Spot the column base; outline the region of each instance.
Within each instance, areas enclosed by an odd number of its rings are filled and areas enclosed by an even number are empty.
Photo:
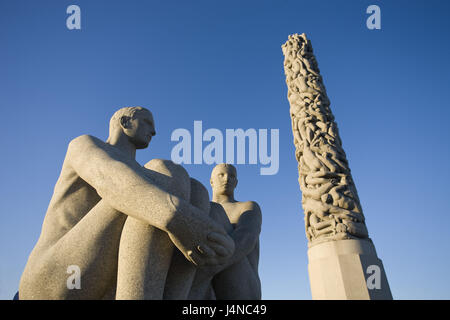
[[[373,243],[369,240],[340,240],[336,241],[330,241],[318,244],[308,249],[308,255],[309,263],[308,267],[312,296],[312,300],[391,300],[393,299],[384,269],[382,262],[377,256]]]

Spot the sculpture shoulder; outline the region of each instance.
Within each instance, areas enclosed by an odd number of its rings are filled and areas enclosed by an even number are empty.
[[[97,138],[90,135],[82,135],[72,140],[69,144],[67,149],[65,161],[72,166],[79,168],[79,166],[88,163],[93,163],[94,159],[100,160],[104,160],[105,153],[111,155],[114,153],[108,146],[108,144]]]
[[[256,224],[260,224],[262,220],[262,215],[261,210],[258,204],[254,201],[244,201],[242,202],[237,202],[234,210],[231,210],[230,215],[233,216],[229,219],[234,222]]]
[[[241,208],[247,211],[253,211],[257,213],[261,214],[261,210],[260,207],[257,202],[253,201],[246,201],[244,202],[240,202],[240,204]]]
[[[106,143],[95,137],[90,135],[82,135],[70,141],[69,145],[69,149],[75,149],[75,150],[79,149],[83,149],[83,148],[97,145],[98,146],[105,144],[106,146]]]
[[[254,201],[246,201],[244,202],[239,202],[238,210],[234,213],[237,214],[231,220],[236,223],[241,228],[256,235],[260,233],[262,222],[262,215],[261,210],[258,204]]]

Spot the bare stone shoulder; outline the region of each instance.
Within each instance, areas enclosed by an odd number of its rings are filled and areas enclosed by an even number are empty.
[[[100,167],[105,167],[111,170],[117,170],[121,168],[114,168],[120,163],[124,164],[140,175],[144,176],[144,170],[137,162],[122,151],[106,142],[103,141],[93,136],[85,134],[87,135],[82,135],[69,142],[66,158],[72,166],[78,169],[86,167]]]
[[[242,208],[247,210],[251,210],[251,211],[261,215],[261,211],[260,207],[257,202],[253,201],[244,201],[246,202],[241,202],[242,206]]]
[[[253,201],[244,201],[246,202],[241,202],[240,211],[240,215],[239,219],[240,223],[248,224],[252,226],[255,228],[257,227],[258,232],[257,232],[259,235],[261,225],[262,223],[262,213],[260,208],[257,202]]]
[[[68,149],[72,151],[80,151],[85,148],[90,146],[102,144],[106,145],[106,143],[95,137],[87,134],[85,134],[71,140],[68,146]]]

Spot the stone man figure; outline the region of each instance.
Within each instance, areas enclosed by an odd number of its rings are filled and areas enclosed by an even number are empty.
[[[222,300],[247,299],[256,300],[261,299],[261,287],[258,273],[259,253],[259,235],[261,230],[262,218],[261,211],[257,203],[252,201],[241,202],[234,199],[234,191],[238,183],[236,168],[230,164],[219,164],[213,169],[210,182],[213,190],[213,198],[211,204],[210,217],[220,223],[228,232],[235,242],[235,252],[224,264],[213,266],[200,266],[197,271],[191,291],[188,299],[215,299]]]
[[[43,223],[41,235],[30,256],[20,281],[19,299],[130,299],[137,298],[162,299],[165,292],[183,292],[187,296],[191,288],[183,288],[186,284],[170,280],[170,270],[177,267],[171,261],[173,251],[179,252],[179,257],[196,267],[222,265],[234,254],[234,242],[222,225],[208,217],[209,207],[202,198],[191,205],[191,192],[197,184],[181,167],[164,160],[151,161],[144,168],[135,161],[136,150],[146,148],[155,134],[154,120],[150,111],[139,106],[119,109],[111,118],[109,139],[105,142],[86,134],[71,141]],[[68,286],[68,268],[74,266],[80,270],[81,287],[73,289]],[[191,267],[189,277],[194,277]]]

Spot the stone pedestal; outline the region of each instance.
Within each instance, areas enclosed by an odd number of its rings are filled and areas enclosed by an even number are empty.
[[[312,296],[313,300],[391,300],[392,296],[382,262],[377,256],[374,246],[370,240],[339,240],[337,241],[330,241],[315,245],[308,249],[308,253],[309,263],[308,267]]]

